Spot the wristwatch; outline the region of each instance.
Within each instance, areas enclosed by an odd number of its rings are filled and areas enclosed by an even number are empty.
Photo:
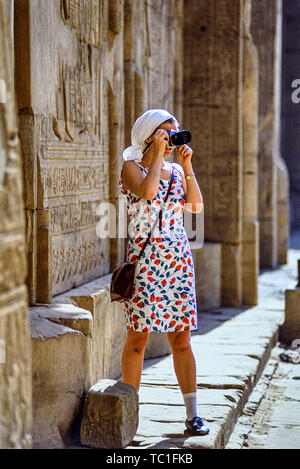
[[[195,177],[195,173],[190,174],[186,175],[185,174],[185,179],[188,180],[193,179],[191,178]]]

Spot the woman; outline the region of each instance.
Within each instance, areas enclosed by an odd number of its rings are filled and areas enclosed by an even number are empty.
[[[174,166],[174,178],[166,205],[163,209],[161,231],[152,231],[150,240],[136,268],[133,298],[124,303],[127,327],[127,338],[122,357],[122,378],[123,382],[133,385],[139,390],[145,349],[150,332],[166,332],[173,354],[174,368],[186,407],[187,418],[185,424],[189,433],[195,435],[207,434],[209,430],[197,413],[197,399],[196,366],[190,340],[190,331],[197,329],[197,311],[195,289],[194,269],[190,246],[183,224],[183,215],[184,207],[195,213],[200,212],[203,205],[201,193],[194,175],[191,160],[193,151],[187,144],[177,148],[177,156],[180,164],[166,162],[173,150],[169,145],[169,137],[168,130],[178,130],[179,126],[175,117],[167,111],[159,109],[153,109],[146,112],[136,120],[131,133],[132,145],[123,152],[124,162],[119,183],[120,190],[127,198],[128,211],[130,218],[130,234],[127,249],[127,261],[135,261],[157,217],[168,189],[171,170]]]

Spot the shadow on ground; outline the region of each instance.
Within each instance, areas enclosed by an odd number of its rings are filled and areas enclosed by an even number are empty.
[[[300,228],[296,228],[298,229],[293,229],[290,236],[290,249],[300,250]]]
[[[191,331],[191,336],[199,335],[203,335],[220,326],[225,322],[229,321],[243,312],[248,309],[253,307],[247,305],[243,305],[239,308],[229,307],[223,307],[213,308],[209,310],[203,311],[198,311],[198,331]],[[162,360],[168,356],[163,356],[152,359],[145,359],[143,369],[145,369],[154,365]]]

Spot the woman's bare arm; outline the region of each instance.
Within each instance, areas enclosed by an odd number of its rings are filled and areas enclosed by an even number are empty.
[[[128,189],[132,192],[139,197],[149,200],[152,200],[156,195],[158,190],[160,175],[160,167],[152,168],[150,173],[150,167],[146,176],[142,172],[139,166],[133,161],[126,161],[123,165],[121,173],[124,189]]]
[[[202,194],[196,179],[195,177],[187,181],[185,178],[184,190],[186,198],[185,199],[185,207],[187,211],[194,213],[200,213],[203,209],[204,206]],[[191,158],[193,154],[193,151],[187,144],[177,148],[177,155],[183,169],[185,175],[193,173]]]
[[[154,145],[154,153],[146,176],[144,176],[139,166],[133,161],[128,161],[123,164],[121,174],[125,190],[127,188],[139,197],[149,200],[152,200],[157,195],[159,184],[162,162],[163,164],[163,157],[166,145],[165,135],[166,137],[166,131],[159,129],[153,137]]]

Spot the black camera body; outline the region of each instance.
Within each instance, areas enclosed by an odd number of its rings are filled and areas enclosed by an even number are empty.
[[[182,145],[190,143],[192,139],[191,134],[190,132],[186,130],[176,131],[172,129],[168,130],[167,131],[169,138],[169,147],[174,148],[182,146]],[[143,151],[143,155],[145,154],[150,146],[153,142],[153,139],[151,142],[147,144],[145,149]]]
[[[169,136],[169,147],[173,148],[182,146],[182,145],[190,143],[192,139],[191,133],[189,131],[185,130],[178,131],[178,132],[172,129],[168,130],[167,131],[167,132]]]

